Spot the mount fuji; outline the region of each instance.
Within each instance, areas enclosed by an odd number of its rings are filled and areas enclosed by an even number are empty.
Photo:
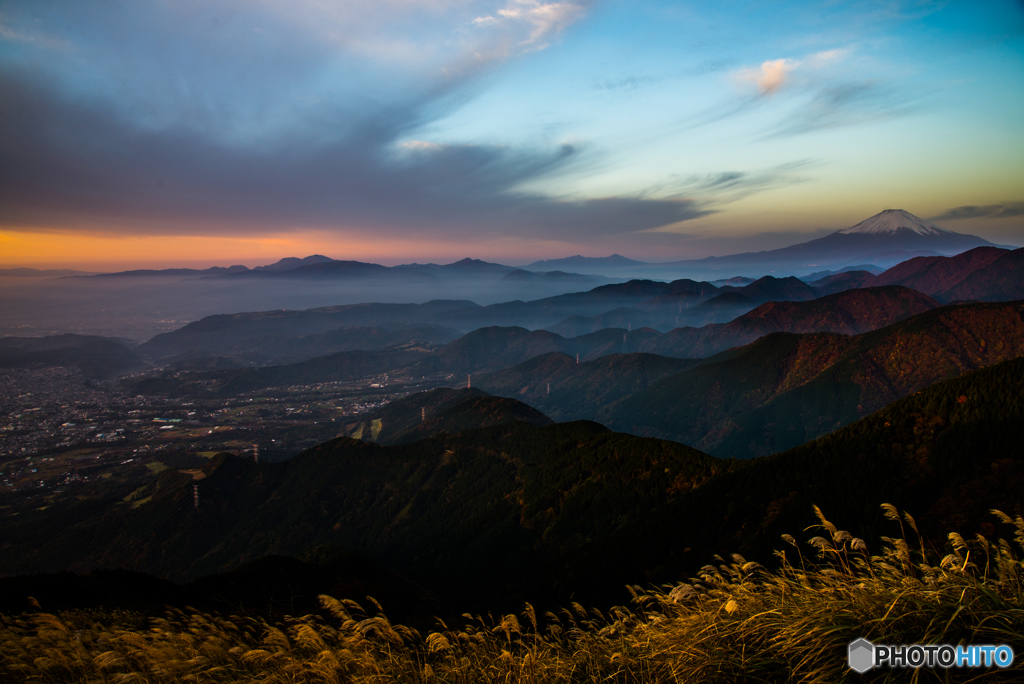
[[[935,237],[943,239],[953,239],[966,238],[988,242],[974,236],[960,234],[935,226],[902,209],[890,209],[881,212],[849,228],[839,230],[834,234],[847,235],[856,235],[899,236],[913,240],[912,235]],[[986,244],[973,246],[989,246]]]
[[[710,276],[724,273],[751,276],[799,274],[822,269],[838,270],[846,266],[867,263],[884,269],[917,256],[952,256],[980,246],[1002,247],[977,236],[953,232],[934,225],[902,209],[888,209],[851,227],[842,229],[821,238],[779,249],[651,265],[649,269],[670,270],[677,275],[682,268],[688,273]]]

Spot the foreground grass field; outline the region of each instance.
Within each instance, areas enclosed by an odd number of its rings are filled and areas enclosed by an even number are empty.
[[[781,564],[773,571],[737,556],[704,567],[691,582],[647,591],[632,587],[633,604],[603,613],[576,605],[538,617],[529,603],[522,614],[492,618],[466,615],[465,627],[452,628],[442,623],[427,635],[389,621],[374,600],[372,617],[355,601],[321,597],[323,612],[272,624],[259,620],[171,610],[163,618],[127,613],[72,612],[55,615],[42,612],[3,617],[0,635],[0,681],[95,683],[362,682],[657,682],[1024,681],[1024,520],[993,511],[998,525],[1014,540],[965,539],[951,532],[948,554],[940,558],[924,549],[912,517],[882,506],[901,534],[884,540],[881,554],[870,555],[864,542],[835,527],[820,512],[816,535],[804,546],[786,534],[790,550],[777,552]],[[879,669],[860,675],[846,668],[847,645],[858,637],[889,644],[1010,644],[1018,654],[1011,669]]]

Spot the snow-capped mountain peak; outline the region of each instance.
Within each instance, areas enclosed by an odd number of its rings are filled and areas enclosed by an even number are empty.
[[[889,209],[881,212],[851,227],[839,230],[839,234],[894,234],[903,230],[908,230],[916,234],[928,236],[948,235],[952,232],[929,223],[902,209]]]

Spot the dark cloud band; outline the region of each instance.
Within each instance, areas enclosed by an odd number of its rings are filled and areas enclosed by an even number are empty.
[[[931,220],[953,220],[979,218],[1010,218],[1024,215],[1024,202],[1008,202],[1008,203],[978,206],[966,205],[948,209],[940,215],[932,218]]]
[[[197,225],[222,234],[276,232],[289,227],[387,230],[389,235],[428,235],[439,239],[492,234],[571,239],[636,232],[705,215],[710,211],[693,200],[619,197],[573,201],[514,191],[518,185],[567,168],[580,156],[580,149],[566,144],[553,150],[516,150],[478,145],[430,145],[406,151],[395,143],[422,122],[424,107],[437,109],[443,98],[393,103],[346,117],[345,135],[329,136],[325,130],[256,147],[230,146],[197,132],[180,129],[147,131],[120,121],[114,111],[66,100],[25,73],[0,72],[0,90],[6,96],[0,112],[0,224],[25,227],[64,224],[102,223],[108,231],[136,234],[195,234]]]

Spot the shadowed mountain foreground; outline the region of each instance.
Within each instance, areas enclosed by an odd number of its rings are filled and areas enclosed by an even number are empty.
[[[173,610],[164,617],[102,612],[3,616],[0,631],[0,674],[12,679],[70,683],[86,681],[207,682],[496,682],[701,682],[841,681],[848,677],[847,644],[861,637],[888,644],[1020,644],[1024,638],[1024,519],[992,511],[1015,542],[964,539],[950,532],[951,550],[943,556],[927,552],[913,518],[886,504],[883,508],[892,528],[905,533],[887,540],[879,555],[870,555],[864,542],[837,528],[820,513],[817,534],[804,545],[785,534],[784,539],[796,549],[777,552],[782,564],[771,571],[738,555],[703,567],[696,579],[647,591],[634,587],[631,606],[589,611],[578,604],[539,616],[528,602],[520,615],[506,614],[497,619],[470,616],[461,628],[440,622],[428,633],[390,622],[377,602],[369,615],[356,601],[322,596],[320,613],[271,624],[260,620]],[[1024,665],[1019,657],[1010,669],[931,670],[979,682],[1020,680]],[[863,676],[869,681],[916,681],[922,672],[915,669],[876,669]]]
[[[308,558],[321,547],[346,550],[431,590],[463,610],[513,610],[525,599],[543,606],[562,605],[569,599],[605,606],[622,601],[619,586],[641,582],[663,583],[691,573],[715,553],[737,552],[766,562],[780,533],[804,527],[811,503],[822,501],[859,536],[873,543],[887,528],[876,506],[888,500],[935,523],[920,530],[937,549],[950,528],[968,537],[985,531],[982,521],[991,507],[1022,515],[1019,493],[1024,485],[1024,360],[1019,358],[929,387],[841,430],[784,453],[749,461],[720,460],[676,443],[615,433],[586,420],[540,427],[520,420],[390,447],[339,438],[278,464],[220,455],[196,471],[167,470],[138,494],[151,498],[137,508],[123,503],[116,488],[105,498],[64,502],[4,519],[0,573],[15,574],[121,567],[181,582],[226,571],[270,554]],[[455,424],[463,421],[477,400],[458,402]]]

